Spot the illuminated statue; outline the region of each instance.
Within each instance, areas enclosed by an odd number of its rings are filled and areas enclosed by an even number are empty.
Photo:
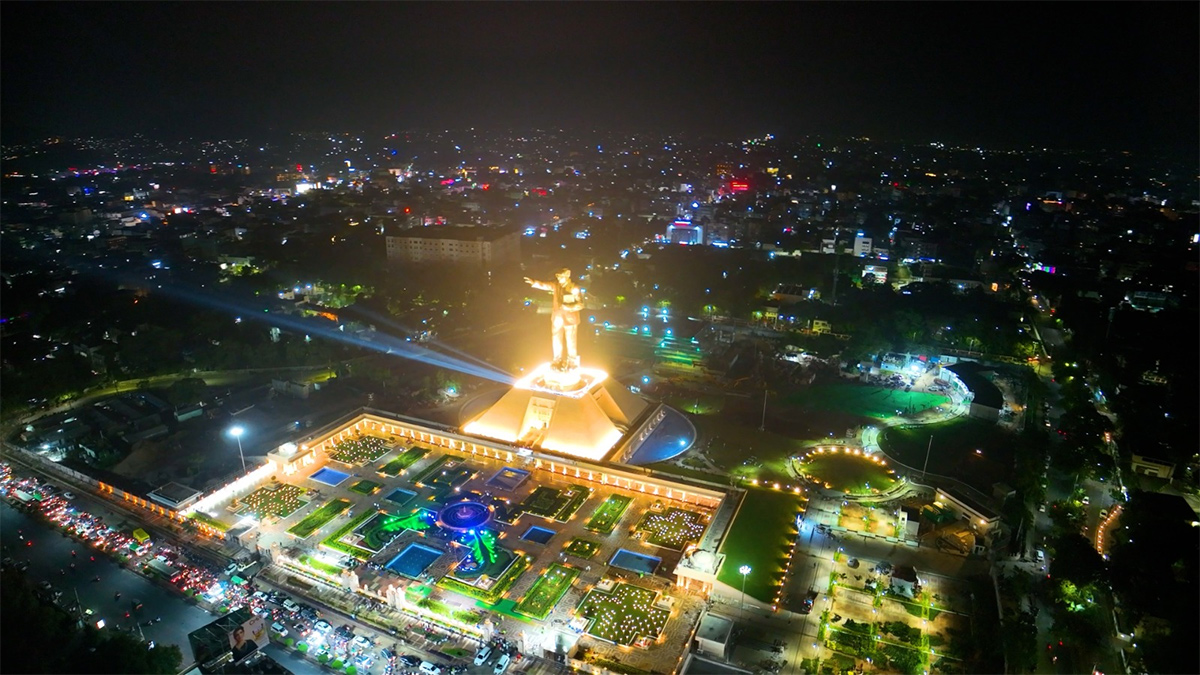
[[[583,292],[571,279],[570,269],[563,268],[556,272],[554,281],[538,281],[525,277],[525,282],[539,290],[553,292],[552,326],[553,368],[560,372],[567,372],[578,368],[579,362],[577,351],[577,328],[580,322],[580,312],[583,307]]]

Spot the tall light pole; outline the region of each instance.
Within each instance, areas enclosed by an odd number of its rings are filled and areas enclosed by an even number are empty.
[[[743,565],[738,569],[743,578],[742,585],[742,591],[741,602],[739,608],[744,610],[744,605],[745,589],[746,579],[748,575],[752,570],[749,565]]]
[[[235,425],[228,430],[228,433],[233,436],[237,440],[243,471],[245,474],[246,469],[243,451],[242,449],[241,438],[244,433],[244,427],[239,425]]]

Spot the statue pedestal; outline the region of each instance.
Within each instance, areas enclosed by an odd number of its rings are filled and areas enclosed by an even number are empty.
[[[540,384],[547,388],[562,391],[569,391],[577,388],[582,380],[582,376],[579,368],[573,368],[563,371],[551,367],[543,372]]]

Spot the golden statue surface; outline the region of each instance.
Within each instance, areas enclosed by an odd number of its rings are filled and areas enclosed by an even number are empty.
[[[553,297],[551,324],[553,355],[552,368],[562,374],[579,369],[579,357],[577,351],[577,331],[580,320],[580,312],[584,307],[582,290],[572,281],[570,269],[563,268],[556,272],[553,281],[540,281],[525,277],[524,281],[535,289],[551,292]]]

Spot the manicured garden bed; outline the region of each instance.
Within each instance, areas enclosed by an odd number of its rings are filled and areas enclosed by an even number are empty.
[[[492,585],[489,589],[484,590],[447,574],[436,583],[440,587],[483,602],[487,604],[495,604],[511,587],[529,567],[529,563],[525,556],[518,555],[511,565]]]
[[[688,545],[699,541],[706,527],[702,515],[683,509],[672,507],[663,512],[647,511],[637,526],[637,530],[646,533],[646,542],[652,545],[675,550],[683,550]]]
[[[368,510],[353,518],[321,542],[320,546],[364,560],[368,559],[376,552],[362,547],[342,542],[342,538],[378,514],[378,511]]]
[[[632,498],[614,494],[608,497],[593,513],[585,527],[589,530],[604,534],[611,533],[632,501]]]
[[[392,446],[386,441],[374,436],[365,436],[363,437],[341,441],[335,444],[331,459],[353,466],[359,466],[376,460],[389,452]]]
[[[241,507],[238,511],[239,514],[253,514],[260,519],[269,516],[285,518],[304,506],[307,502],[301,498],[305,491],[295,485],[284,484],[272,486],[265,486],[256,490],[238,501]]]
[[[600,549],[600,544],[581,538],[574,538],[564,549],[565,553],[584,559],[590,559],[596,555]]]
[[[579,575],[578,570],[554,562],[542,574],[514,610],[535,619],[542,620],[546,618]]]
[[[351,501],[339,498],[329,502],[307,516],[298,523],[288,529],[289,533],[301,538],[306,538],[351,506]]]
[[[383,486],[379,483],[367,480],[363,480],[356,483],[349,488],[351,492],[368,496],[373,494]]]
[[[416,462],[427,454],[428,450],[424,448],[414,446],[409,448],[399,456],[387,462],[378,469],[380,473],[391,476],[397,476],[401,474]]]
[[[653,606],[658,594],[652,590],[628,584],[617,584],[610,594],[595,589],[588,593],[577,610],[579,614],[590,620],[586,632],[593,637],[618,645],[632,645],[640,638],[655,639],[661,634],[669,617],[669,611]]]

